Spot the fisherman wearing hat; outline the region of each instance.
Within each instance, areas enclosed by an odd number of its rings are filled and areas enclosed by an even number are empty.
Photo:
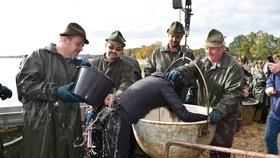
[[[81,116],[79,103],[83,101],[82,100],[70,92],[74,85],[75,78],[78,70],[75,66],[79,66],[74,59],[83,49],[84,44],[90,43],[86,37],[86,31],[77,23],[69,23],[64,32],[60,34],[60,38],[57,44],[52,43],[46,47],[36,50],[32,53],[26,56],[21,63],[19,72],[16,77],[16,82],[19,102],[22,102],[24,114],[23,119],[23,158],[83,158],[85,154],[83,143]]]
[[[147,58],[147,61],[144,69],[145,77],[149,76],[150,75],[154,72],[168,72],[175,68],[179,66],[185,65],[185,64],[190,62],[190,60],[185,59],[181,58],[184,56],[189,58],[194,61],[195,57],[193,54],[186,45],[180,45],[180,43],[185,34],[185,31],[183,26],[180,22],[176,21],[174,21],[167,30],[168,40],[168,44],[155,49],[151,55]],[[196,83],[192,83],[192,84],[185,83],[179,94],[181,99],[184,103],[195,104],[196,104],[196,92],[197,90]],[[191,90],[187,90],[191,86],[192,86]],[[189,93],[188,97],[186,99],[186,95]]]
[[[204,106],[208,105],[213,109],[209,116],[209,120],[212,125],[217,125],[216,131],[212,140],[211,145],[216,146],[231,148],[233,143],[234,133],[235,133],[238,115],[241,109],[241,101],[243,94],[243,85],[244,75],[243,70],[235,58],[224,52],[225,44],[223,33],[213,28],[208,34],[204,45],[205,47],[205,55],[197,59],[195,63],[201,71],[206,82],[208,90],[208,94],[207,96],[205,86],[200,73],[193,63],[189,64],[167,73],[165,74],[169,79],[174,80],[181,78],[185,80],[198,80],[198,105]],[[228,153],[214,151],[210,151],[209,155],[212,158],[230,158],[230,154]]]
[[[110,36],[105,40],[105,53],[101,57],[94,59],[90,61],[92,65],[109,77],[114,83],[115,85],[115,89],[110,94],[109,93],[105,99],[105,103],[109,105],[112,105],[116,97],[124,91],[131,85],[135,82],[134,75],[134,69],[132,65],[126,60],[120,57],[122,56],[123,50],[126,45],[125,43],[126,41],[121,32],[117,30],[113,32],[112,32]],[[96,146],[95,151],[96,152],[100,155],[102,152],[100,148],[102,147],[102,144],[96,144],[96,142],[102,142],[99,137],[102,136],[102,130],[101,132],[93,131],[94,132],[93,136],[93,144]],[[97,111],[96,114],[100,111],[103,106],[102,107],[98,109],[93,109]]]
[[[105,47],[105,51],[104,55],[98,58],[91,61],[91,64],[110,78],[115,84],[116,90],[116,95],[118,95],[128,88],[135,80],[134,77],[133,68],[131,64],[127,61],[121,58],[120,58],[124,48],[126,46],[125,42],[126,42],[125,38],[122,36],[121,32],[117,30],[112,33],[106,40]],[[106,102],[110,100],[107,97]],[[111,96],[113,95],[108,95]]]

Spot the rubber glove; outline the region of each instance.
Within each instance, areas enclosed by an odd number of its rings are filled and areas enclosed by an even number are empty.
[[[76,57],[74,58],[73,59],[73,63],[74,63],[76,67],[84,66],[91,67],[92,66],[89,60],[85,58],[81,57]]]
[[[83,100],[77,97],[69,91],[75,86],[73,85],[75,85],[73,81],[72,83],[59,87],[58,90],[57,96],[59,99],[60,100],[64,102],[73,102],[77,103],[80,102],[84,102]]]
[[[2,100],[4,100],[8,98],[11,98],[12,96],[12,91],[8,88],[6,86],[2,86],[0,83],[0,96]]]
[[[213,112],[210,113],[210,124],[214,125],[218,123],[218,121],[219,123],[222,118],[222,114],[219,110],[215,109],[211,111]]]
[[[172,71],[165,73],[165,75],[169,80],[174,81],[182,80],[182,76],[180,72],[176,70],[172,70]]]
[[[192,95],[187,95],[186,100],[186,104],[193,104],[194,100],[194,96]]]

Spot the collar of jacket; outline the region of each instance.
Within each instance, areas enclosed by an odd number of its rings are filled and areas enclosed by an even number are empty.
[[[57,49],[56,48],[56,44],[52,43],[51,44],[43,48],[44,49],[54,53],[58,53]]]
[[[179,53],[180,56],[184,55],[183,54],[183,52],[187,52],[187,50],[185,46],[181,45],[178,47],[177,46],[176,52],[172,52],[173,53]],[[163,45],[161,52],[168,53],[170,52],[171,54],[171,49],[170,51],[169,46],[168,44],[164,46]]]
[[[70,58],[65,58],[57,51],[56,44],[52,43],[47,46],[43,48],[38,49],[37,51],[43,50],[49,52],[49,53],[53,53],[63,58],[63,59],[67,59],[70,60],[68,59],[73,60]]]
[[[229,55],[226,53],[224,51],[219,61],[217,62],[216,67],[225,68],[227,68],[229,63]],[[205,55],[201,60],[204,64],[204,66],[208,67],[206,66],[211,65],[211,63]]]
[[[109,65],[119,61],[120,59],[120,57],[110,61],[109,62],[106,58],[106,53],[105,53],[102,58],[103,62],[104,60],[106,64],[107,63]]]
[[[151,74],[151,76],[155,76],[160,77],[167,79],[165,75],[165,73],[161,72],[155,72]]]

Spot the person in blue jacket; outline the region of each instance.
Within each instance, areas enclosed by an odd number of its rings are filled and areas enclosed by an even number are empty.
[[[280,72],[273,74],[271,74],[266,82],[266,89],[265,91],[266,93],[270,98],[271,109],[267,119],[266,127],[264,137],[264,141],[265,139],[267,153],[272,154],[278,155],[278,150],[277,135],[279,134],[280,130],[280,81]]]

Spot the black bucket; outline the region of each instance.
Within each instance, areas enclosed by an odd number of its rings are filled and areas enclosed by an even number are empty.
[[[115,86],[113,81],[107,76],[95,68],[91,68],[83,66],[80,69],[75,82],[75,86],[72,91],[75,95],[77,95],[85,101],[85,103],[86,103],[95,107],[97,107],[101,106],[104,102],[104,100],[108,94],[112,89]]]

